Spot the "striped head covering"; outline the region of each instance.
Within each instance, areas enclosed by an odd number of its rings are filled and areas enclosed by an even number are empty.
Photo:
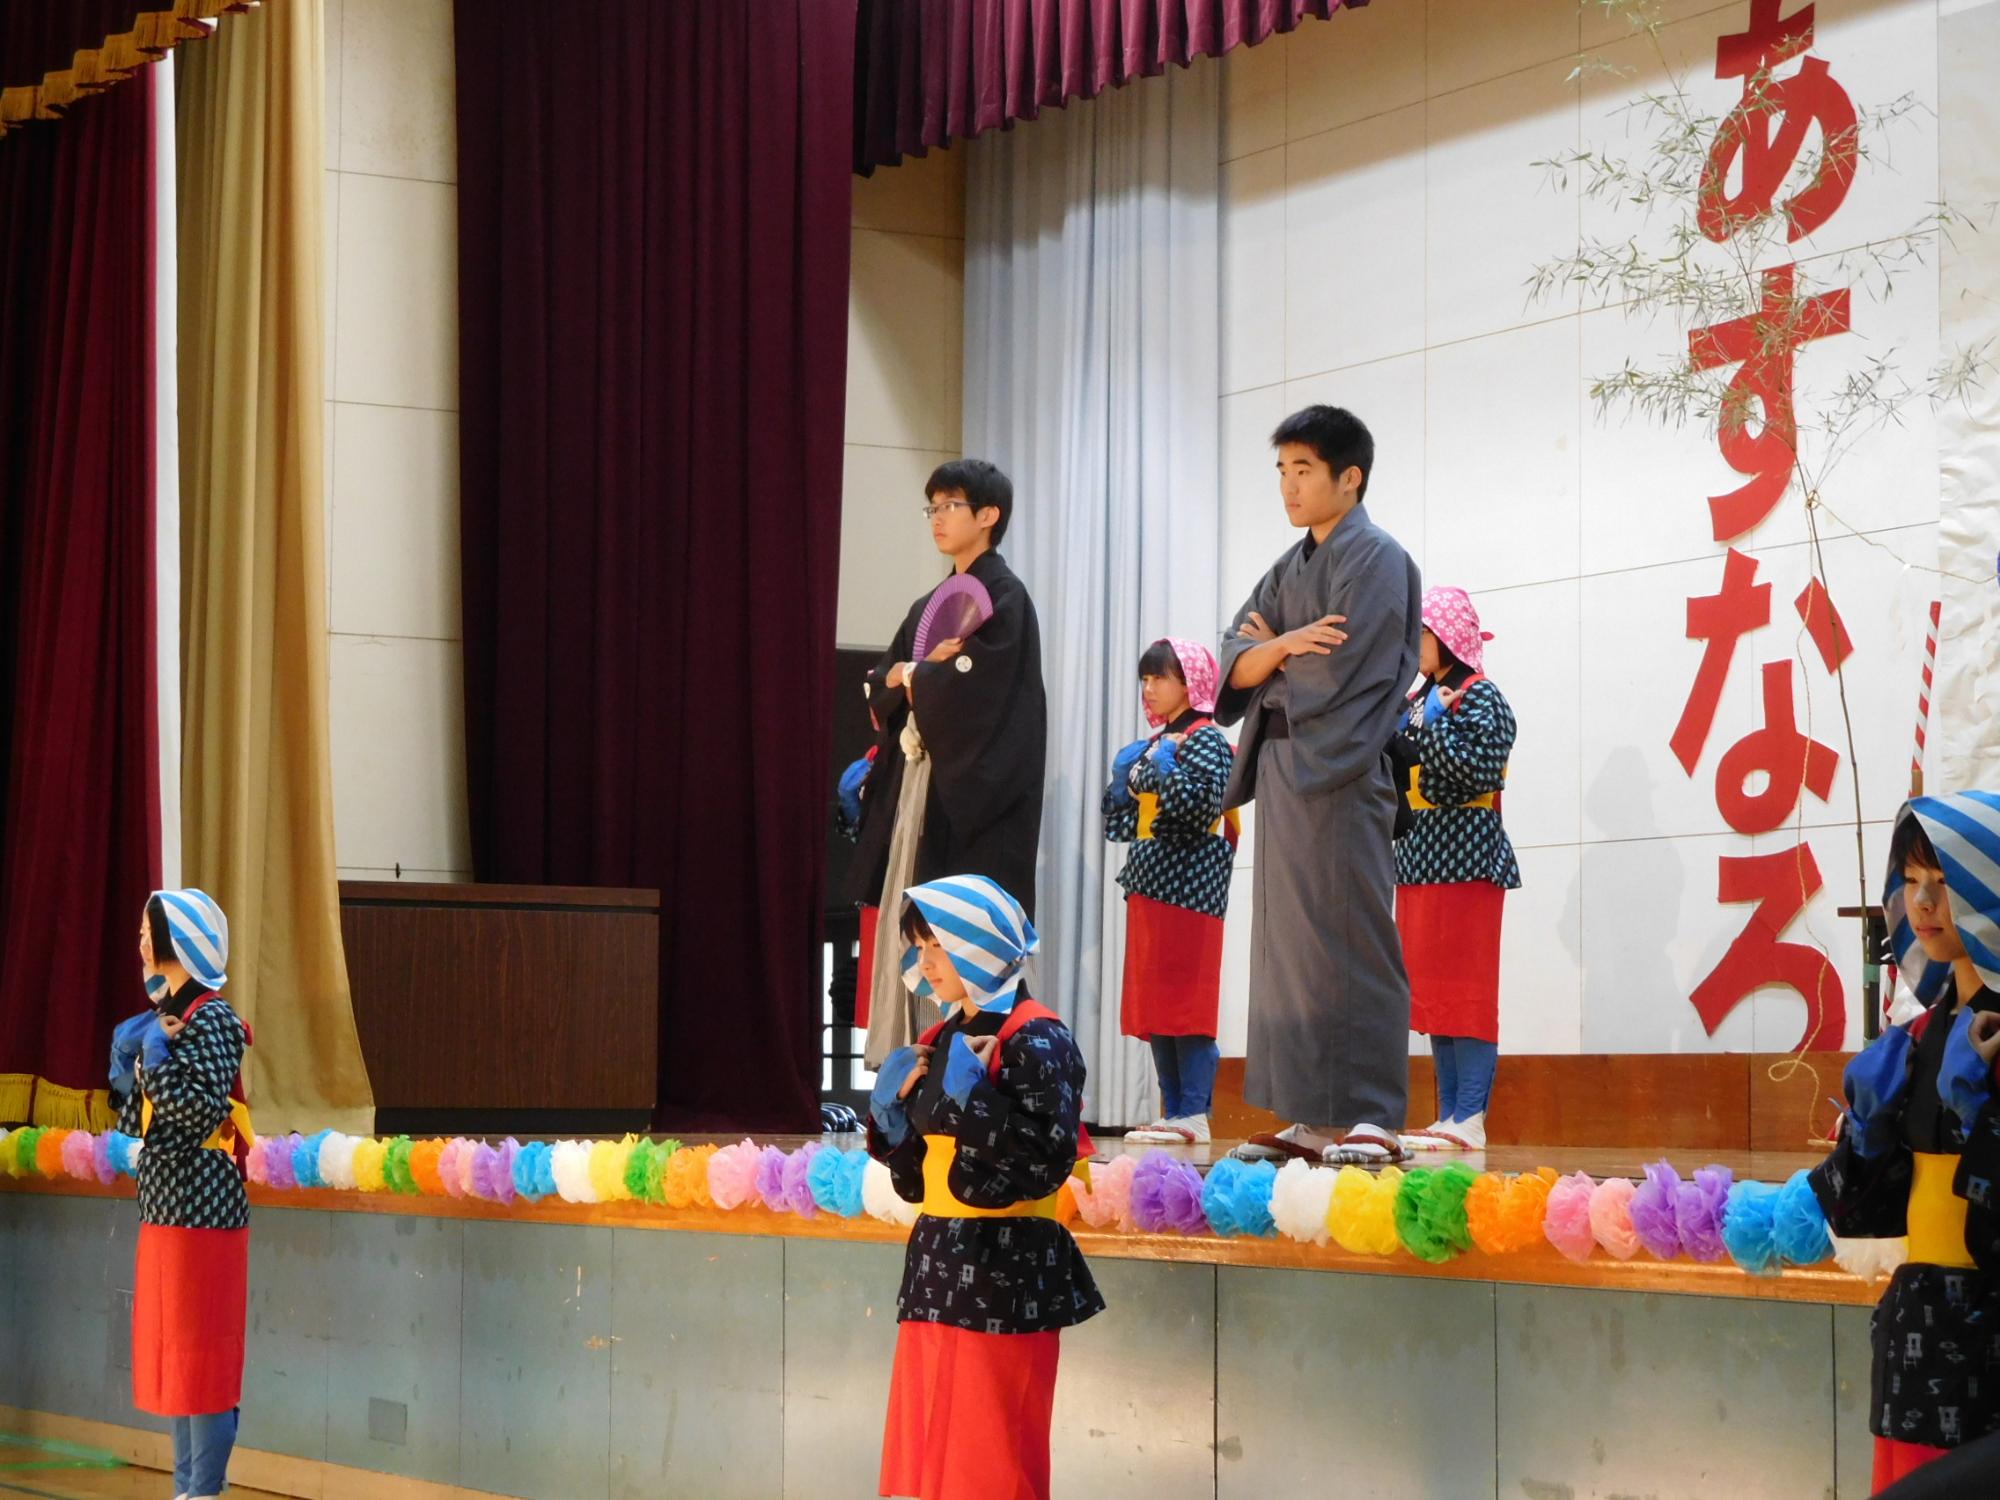
[[[227,918],[213,898],[197,888],[154,892],[165,913],[176,957],[198,983],[211,990],[220,990],[227,984],[228,932]]]
[[[1189,698],[1189,706],[1199,714],[1212,715],[1216,707],[1219,671],[1215,656],[1205,645],[1193,640],[1169,637],[1153,644],[1164,643],[1171,648],[1181,667]],[[1148,709],[1146,716],[1150,726],[1159,727],[1164,721]]]
[[[1985,985],[2000,991],[2000,792],[1970,791],[1914,799],[1903,806],[1896,823],[1914,816],[1928,836],[1941,862],[1957,932]],[[1893,949],[1910,989],[1927,1005],[1943,992],[1951,976],[1951,965],[1929,961],[1918,941],[1906,912],[1902,869],[1889,870],[1883,901]]]
[[[905,892],[905,900],[919,909],[979,1009],[991,1012],[1009,1012],[1017,1000],[1025,960],[1039,948],[1039,937],[1018,902],[994,881],[982,876],[953,876],[912,887]],[[919,997],[938,999],[919,969],[919,949],[913,944],[906,947],[901,967],[904,984]]]

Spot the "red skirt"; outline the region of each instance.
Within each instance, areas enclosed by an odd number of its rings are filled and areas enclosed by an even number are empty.
[[[1879,1437],[1875,1437],[1874,1445],[1871,1493],[1878,1493],[1930,1463],[1944,1456],[1950,1450]]]
[[[1220,919],[1133,893],[1126,897],[1127,929],[1122,997],[1121,1028],[1126,1035],[1144,1040],[1156,1036],[1216,1036],[1224,926]]]
[[[1048,1500],[1050,1489],[1049,1441],[1059,1354],[1060,1333],[986,1334],[932,1322],[900,1322],[890,1391],[879,1486],[879,1494],[921,1500]]]
[[[132,1353],[133,1403],[142,1411],[170,1417],[227,1413],[240,1404],[247,1306],[248,1230],[187,1229],[141,1224],[134,1288]]]
[[[865,1033],[868,1028],[871,1010],[874,958],[879,908],[875,906],[865,906],[860,911],[860,931],[855,1002],[855,1029]]]
[[[1411,1028],[1426,1035],[1473,1038],[1497,1044],[1500,943],[1504,888],[1488,881],[1398,886],[1395,913],[1411,990]]]

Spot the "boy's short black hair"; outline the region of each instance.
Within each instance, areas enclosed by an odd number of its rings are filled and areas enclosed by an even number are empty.
[[[999,519],[991,529],[990,545],[998,549],[1008,528],[1013,506],[1013,486],[1007,475],[995,465],[983,459],[964,458],[939,465],[926,482],[925,495],[928,500],[943,492],[962,492],[975,514],[989,506],[1000,510]]]
[[[1162,639],[1153,643],[1141,657],[1138,667],[1138,677],[1170,677],[1186,685],[1184,670],[1176,652],[1167,640]]]
[[[177,960],[178,956],[172,941],[171,932],[163,903],[157,896],[149,897],[146,909],[146,915],[155,965]]]
[[[1310,448],[1328,465],[1336,479],[1349,467],[1359,468],[1362,475],[1356,501],[1364,501],[1373,466],[1374,446],[1372,435],[1361,420],[1345,409],[1326,405],[1312,405],[1286,417],[1272,434],[1271,443],[1274,448],[1289,443],[1300,444]]]
[[[1914,862],[1928,869],[1939,870],[1943,867],[1933,844],[1919,819],[1912,815],[1900,820],[1893,832],[1889,855],[1891,878],[1899,878],[1908,864]]]
[[[900,935],[905,943],[912,946],[934,939],[933,930],[916,903],[905,898],[899,921]]]

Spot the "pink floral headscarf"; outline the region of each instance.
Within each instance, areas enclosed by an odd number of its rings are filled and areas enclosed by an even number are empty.
[[[1200,714],[1214,714],[1219,678],[1219,668],[1214,654],[1204,644],[1181,638],[1163,638],[1173,651],[1180,664],[1187,686],[1190,706]],[[1165,721],[1148,710],[1147,717],[1150,726],[1158,727]]]
[[[1423,596],[1421,612],[1422,622],[1459,661],[1476,673],[1483,672],[1484,643],[1494,638],[1492,633],[1481,630],[1478,614],[1467,592],[1458,587],[1441,586],[1428,589]]]

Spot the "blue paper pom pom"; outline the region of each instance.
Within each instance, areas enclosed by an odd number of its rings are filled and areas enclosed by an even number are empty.
[[[1246,1162],[1227,1157],[1212,1167],[1203,1182],[1202,1207],[1214,1232],[1220,1236],[1274,1236],[1277,1230],[1270,1211],[1270,1199],[1278,1172],[1271,1162]]]
[[[864,1184],[870,1159],[865,1151],[841,1152],[842,1175],[836,1211],[845,1217],[856,1218],[865,1214]]]
[[[516,1195],[530,1202],[537,1202],[556,1193],[552,1152],[548,1142],[536,1141],[524,1145],[516,1155],[513,1173]]]
[[[1732,1185],[1728,1194],[1722,1234],[1723,1242],[1731,1257],[1740,1268],[1753,1275],[1773,1275],[1780,1270],[1774,1228],[1779,1188],[1772,1184],[1740,1180]]]
[[[839,1184],[843,1171],[841,1159],[845,1153],[831,1149],[823,1149],[813,1155],[808,1164],[806,1174],[807,1186],[815,1207],[823,1211],[839,1213]]]
[[[1811,1187],[1809,1171],[1800,1168],[1779,1190],[1775,1213],[1774,1237],[1778,1253],[1786,1262],[1801,1266],[1817,1264],[1833,1256],[1833,1247],[1823,1210]]]
[[[327,1186],[319,1168],[320,1151],[331,1131],[323,1129],[297,1142],[291,1151],[294,1177],[299,1188],[322,1188]]]
[[[115,1171],[122,1176],[131,1176],[135,1174],[135,1155],[140,1139],[116,1131],[108,1132],[107,1155]]]

